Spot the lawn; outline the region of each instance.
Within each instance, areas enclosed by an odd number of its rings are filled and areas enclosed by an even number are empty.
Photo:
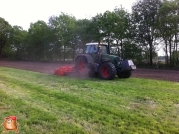
[[[28,71],[0,67],[0,124],[4,122],[4,118],[13,115],[17,116],[18,128],[20,134],[114,134],[123,133],[128,134],[139,133],[143,134],[154,133],[179,133],[179,82],[172,82],[138,78],[120,79],[116,78],[112,81],[106,81],[95,78],[78,79],[67,77],[63,77]],[[3,126],[0,127],[0,132],[3,132]],[[10,131],[9,134],[14,133],[14,131]]]

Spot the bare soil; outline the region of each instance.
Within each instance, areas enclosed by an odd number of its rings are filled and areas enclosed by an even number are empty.
[[[38,62],[20,61],[10,61],[0,60],[0,66],[5,67],[14,68],[19,69],[32,71],[44,73],[50,74],[54,74],[55,69],[57,69],[61,66],[66,65],[68,64],[60,63],[61,62],[57,63],[42,62]],[[137,68],[136,70],[132,72],[132,77],[143,78],[148,78],[152,79],[165,80],[170,81],[179,82],[179,70],[167,70],[153,69],[149,69]]]

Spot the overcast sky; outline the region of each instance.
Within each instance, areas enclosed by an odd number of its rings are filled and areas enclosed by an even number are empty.
[[[75,16],[78,19],[82,19],[86,18],[89,19],[89,18],[94,16],[98,13],[103,13],[108,10],[112,12],[115,8],[116,7],[120,7],[122,4],[122,8],[123,7],[130,12],[131,10],[132,4],[137,1],[135,0],[0,0],[0,17],[4,18],[7,21],[13,26],[15,25],[22,26],[24,30],[28,30],[29,27],[31,22],[37,22],[38,20],[42,20],[46,22],[47,24],[49,17],[54,15],[57,16],[62,12]]]

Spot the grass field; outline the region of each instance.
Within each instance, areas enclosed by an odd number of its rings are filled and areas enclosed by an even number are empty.
[[[20,134],[81,134],[116,134],[123,133],[127,134],[142,133],[140,134],[159,133],[163,134],[172,133],[179,133],[179,83],[155,80],[137,78],[121,79],[116,78],[114,81],[105,81],[93,78],[83,79],[78,79],[45,74],[27,71],[0,67],[0,124],[3,123],[5,117],[16,115],[19,126],[18,128]],[[0,130],[3,134],[3,128],[1,125]],[[9,134],[14,133],[14,131],[10,131]]]

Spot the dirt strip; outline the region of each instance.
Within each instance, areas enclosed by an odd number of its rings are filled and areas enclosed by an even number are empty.
[[[5,67],[20,69],[32,71],[44,73],[50,74],[54,74],[54,70],[65,64],[61,63],[54,63],[42,62],[38,62],[20,61],[10,61],[0,60],[0,66]],[[138,68],[132,73],[132,77],[143,78],[148,78],[152,79],[165,80],[170,81],[179,82],[179,70],[169,70],[151,69],[146,69]]]

